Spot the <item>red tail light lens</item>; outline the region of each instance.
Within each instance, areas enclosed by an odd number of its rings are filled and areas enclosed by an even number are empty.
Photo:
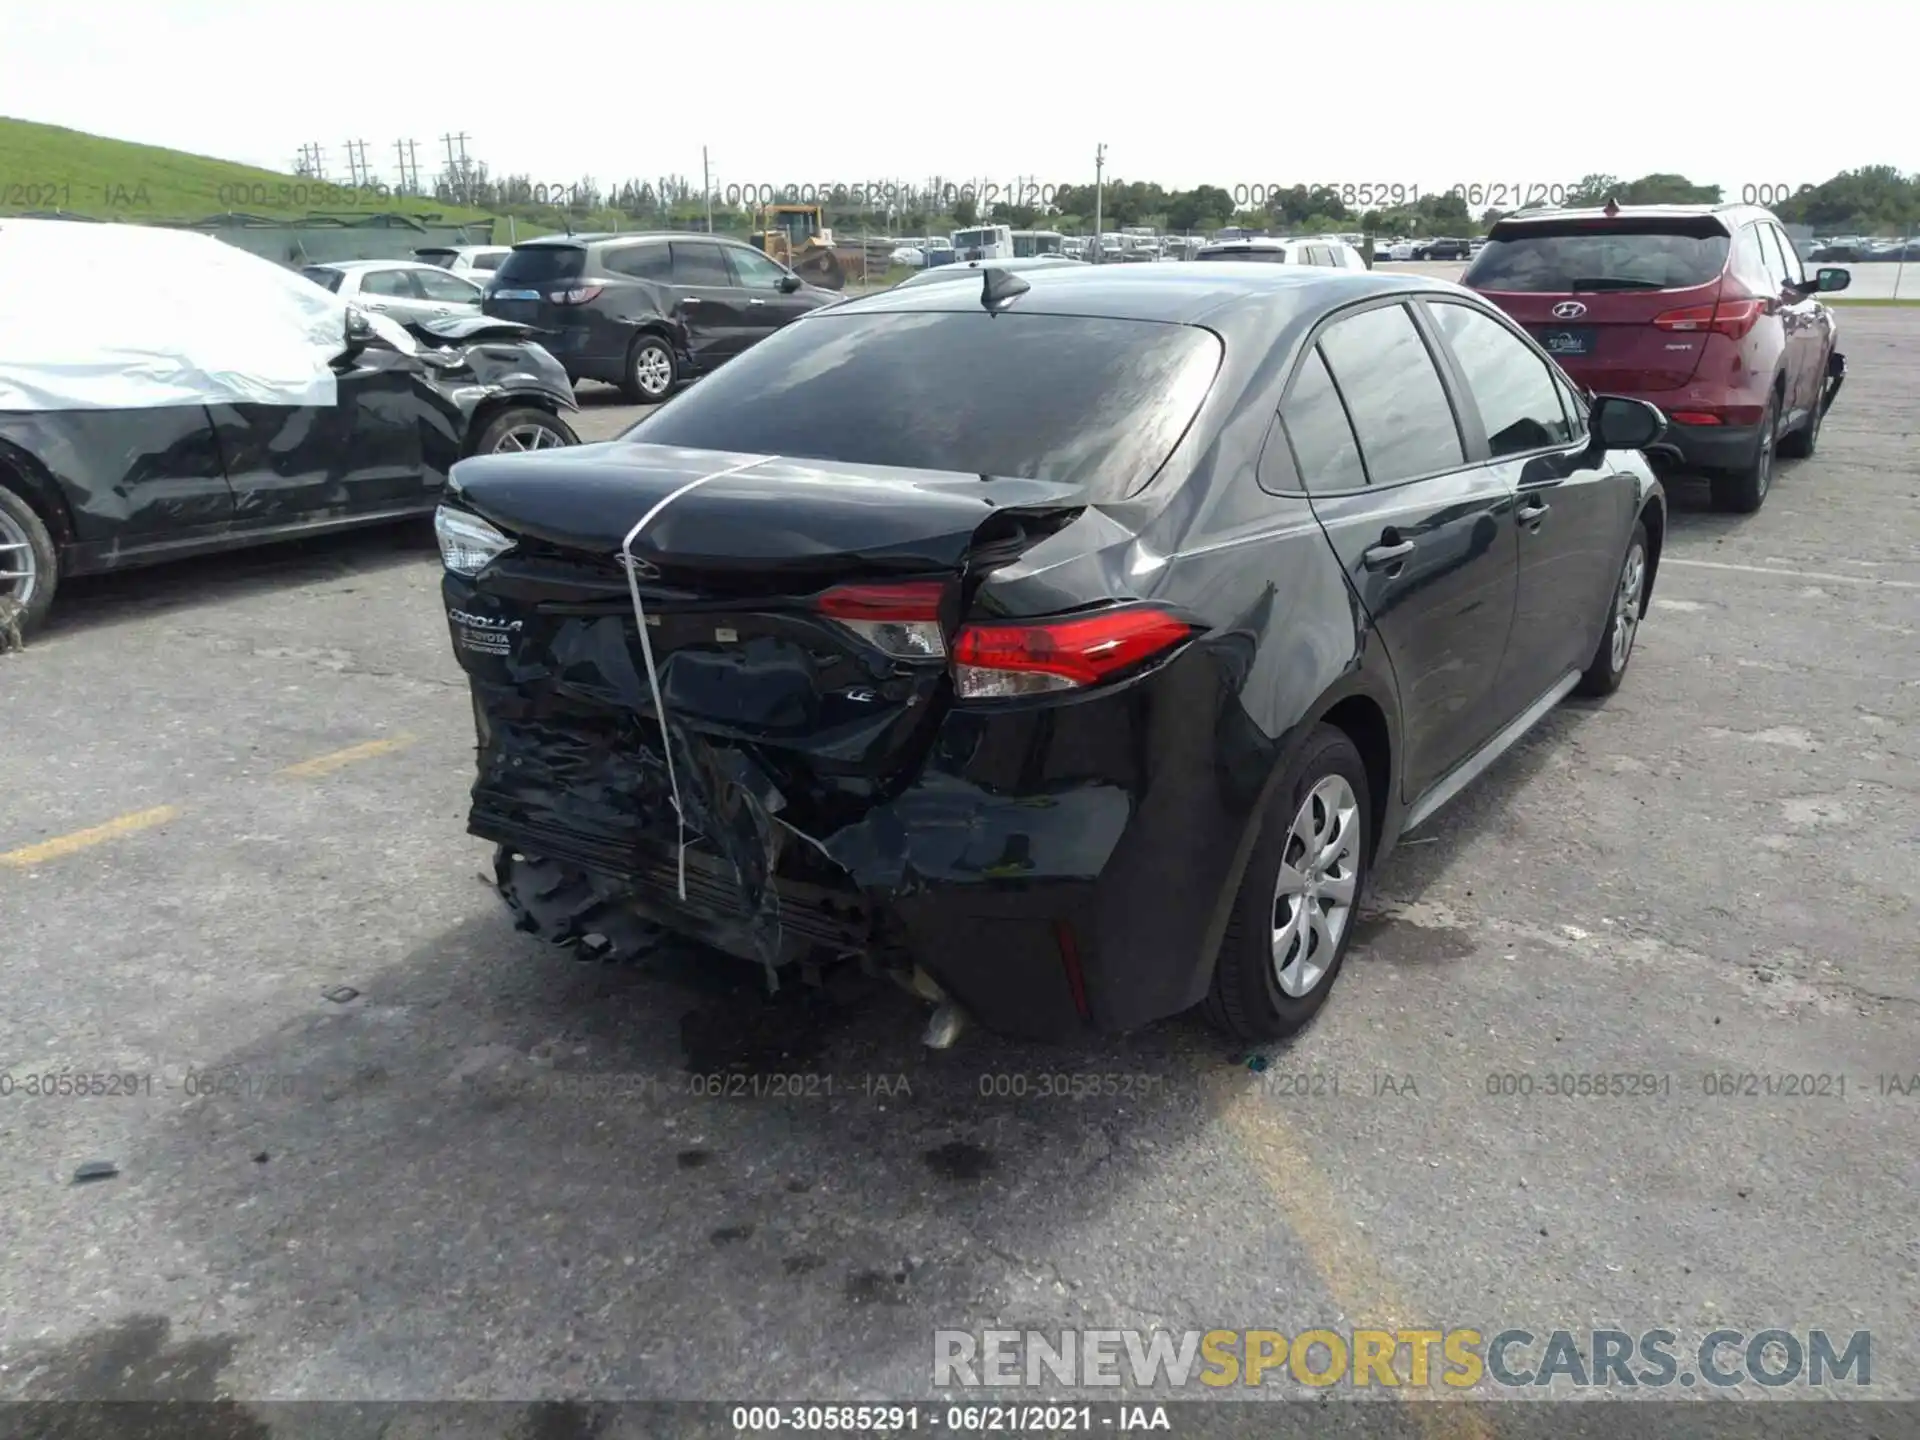
[[[547,297],[550,302],[557,305],[582,305],[590,302],[603,292],[604,286],[594,285],[567,290],[550,292]]]
[[[961,699],[1008,698],[1088,687],[1170,650],[1194,634],[1194,626],[1166,612],[1150,608],[1132,608],[1060,620],[1008,625],[968,625],[958,634],[953,653],[957,689]]]
[[[1688,333],[1713,332],[1738,340],[1750,332],[1765,310],[1765,301],[1758,299],[1724,299],[1715,304],[1681,308],[1664,312],[1655,317],[1651,324],[1669,332]]]
[[[948,654],[939,615],[947,587],[938,582],[909,582],[888,584],[859,584],[838,586],[819,595],[814,602],[815,610],[858,634],[886,654],[903,659],[941,658]]]

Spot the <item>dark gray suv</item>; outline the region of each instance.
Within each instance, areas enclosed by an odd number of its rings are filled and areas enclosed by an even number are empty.
[[[572,380],[597,379],[620,386],[635,403],[663,401],[681,379],[706,373],[802,315],[843,297],[810,285],[760,251],[737,240],[711,234],[663,233],[548,236],[516,245],[494,276],[482,305],[487,314],[536,326],[542,331],[541,342],[561,363]]]

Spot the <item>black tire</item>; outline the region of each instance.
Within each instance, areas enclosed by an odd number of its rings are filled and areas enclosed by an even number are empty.
[[[1827,370],[1824,362],[1820,369],[1822,396],[1816,398],[1809,417],[1801,426],[1781,438],[1777,447],[1779,457],[1797,460],[1811,458],[1816,451],[1825,411],[1823,400]]]
[[[1645,524],[1636,520],[1611,597],[1607,623],[1594,654],[1575,689],[1576,694],[1596,698],[1610,695],[1620,687],[1629,664],[1646,604],[1647,579],[1650,574],[1650,551]],[[1624,627],[1624,645],[1615,647]],[[1631,576],[1634,592],[1629,598],[1628,587]]]
[[[1260,1043],[1284,1039],[1305,1027],[1326,1001],[1351,944],[1360,905],[1370,874],[1373,821],[1366,768],[1356,747],[1344,731],[1322,724],[1311,733],[1300,756],[1273,795],[1225,931],[1203,1012],[1211,1025],[1240,1042]],[[1294,821],[1319,785],[1333,777],[1344,780],[1355,801],[1351,847],[1353,896],[1343,927],[1317,979],[1303,995],[1288,995],[1280,986],[1274,958],[1274,931],[1280,905],[1277,889],[1283,863],[1292,859]]]
[[[58,551],[46,526],[28,502],[0,480],[0,546],[26,545],[25,559],[30,563],[33,575],[30,594],[23,605],[17,596],[23,582],[15,579],[0,580],[0,653],[24,642],[42,624],[52,604],[59,581]],[[0,572],[22,571],[22,552],[0,548]]]
[[[551,412],[528,406],[516,406],[502,410],[490,420],[474,443],[473,453],[479,455],[571,446],[580,443],[577,435],[567,423]],[[530,433],[542,438],[535,443],[525,439]]]
[[[495,885],[512,915],[514,928],[572,952],[577,958],[605,963],[634,963],[645,959],[656,950],[664,934],[661,928],[635,915],[626,901],[624,888],[616,881],[553,860],[535,857],[501,844],[495,852]]]
[[[1714,509],[1729,513],[1752,514],[1760,509],[1771,487],[1778,445],[1779,397],[1777,390],[1770,395],[1762,418],[1753,459],[1737,470],[1714,474],[1709,478]]]
[[[629,351],[621,388],[627,399],[634,404],[659,404],[667,399],[680,379],[679,365],[670,343],[662,335],[642,334],[635,339]]]

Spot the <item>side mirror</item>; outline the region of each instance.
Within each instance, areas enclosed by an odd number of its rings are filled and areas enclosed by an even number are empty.
[[[781,277],[778,287],[781,292],[787,294],[795,293],[802,287],[803,281],[795,275],[788,274]]]
[[[1603,395],[1594,399],[1590,414],[1591,433],[1600,448],[1642,450],[1656,443],[1665,433],[1668,422],[1663,412],[1652,404],[1627,397]]]
[[[374,340],[375,332],[367,317],[357,307],[349,306],[345,322],[343,350],[335,358],[334,363],[338,366],[347,366],[356,363],[361,354]]]
[[[1851,275],[1849,270],[1837,267],[1822,267],[1817,270],[1813,289],[1818,293],[1832,293],[1850,288]]]

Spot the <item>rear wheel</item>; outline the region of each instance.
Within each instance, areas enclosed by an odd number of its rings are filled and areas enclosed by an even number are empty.
[[[503,410],[491,419],[474,444],[473,453],[477,455],[513,455],[529,450],[556,450],[565,445],[579,445],[580,437],[573,433],[573,427],[557,415],[528,406],[516,406],[510,410]]]
[[[0,482],[0,652],[20,643],[42,622],[51,605],[58,582],[58,554],[48,530],[30,504],[4,484]]]
[[[635,340],[629,354],[626,376],[622,388],[633,403],[656,404],[666,400],[678,378],[678,366],[670,345],[658,335],[642,335]]]
[[[1782,458],[1799,459],[1810,458],[1816,450],[1825,410],[1821,397],[1817,397],[1807,421],[1800,427],[1782,438],[1778,445],[1778,453]],[[1820,373],[1825,384],[1826,367],[1823,363]]]
[[[1776,433],[1781,409],[1776,391],[1769,399],[1761,421],[1754,456],[1748,464],[1737,470],[1713,475],[1710,480],[1712,498],[1715,509],[1735,513],[1754,513],[1760,509],[1770,488],[1774,470],[1778,437]]]
[[[1315,730],[1270,805],[1224,935],[1204,1013],[1215,1027],[1244,1042],[1281,1040],[1303,1028],[1325,1002],[1345,957],[1369,867],[1371,818],[1366,767],[1349,736],[1324,724]]]

